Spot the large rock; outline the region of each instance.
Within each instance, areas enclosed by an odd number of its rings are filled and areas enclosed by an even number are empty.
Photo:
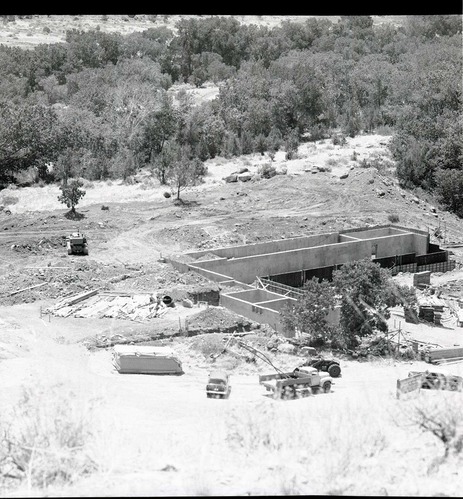
[[[294,354],[296,351],[296,347],[290,343],[283,343],[277,346],[279,347],[277,348],[279,352],[290,354]]]
[[[250,173],[242,173],[237,175],[239,181],[245,182],[251,180],[252,176]]]
[[[238,180],[238,176],[237,174],[233,174],[224,178],[225,182],[228,183],[237,182]]]

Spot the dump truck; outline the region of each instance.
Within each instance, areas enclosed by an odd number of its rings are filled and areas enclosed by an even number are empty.
[[[88,246],[86,237],[80,232],[74,232],[66,237],[66,243],[67,251],[68,255],[79,254],[88,255]]]
[[[229,375],[223,371],[215,371],[210,373],[206,387],[206,394],[208,398],[224,399],[229,397],[231,390],[229,379]]]
[[[159,375],[170,374],[179,375],[184,373],[181,362],[170,348],[144,345],[128,345],[116,344],[113,348],[113,355],[112,362],[117,371],[122,374],[152,374]]]
[[[320,392],[327,393],[331,391],[331,387],[333,383],[333,378],[326,373],[318,371],[316,368],[308,366],[296,367],[292,372],[278,372],[274,374],[259,375],[259,383],[265,387],[267,391],[273,392],[273,399],[291,399],[309,396]]]

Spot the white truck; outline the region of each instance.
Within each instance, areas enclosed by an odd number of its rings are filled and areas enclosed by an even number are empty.
[[[259,375],[259,383],[265,387],[267,391],[273,392],[273,399],[291,399],[309,396],[320,392],[327,393],[331,391],[331,387],[333,383],[333,378],[327,373],[321,372],[314,368],[309,366],[302,366],[295,369],[291,372],[282,372],[273,374]]]

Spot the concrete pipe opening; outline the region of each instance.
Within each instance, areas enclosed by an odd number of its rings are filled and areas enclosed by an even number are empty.
[[[162,302],[167,306],[173,306],[173,301],[172,297],[166,295],[162,297]]]

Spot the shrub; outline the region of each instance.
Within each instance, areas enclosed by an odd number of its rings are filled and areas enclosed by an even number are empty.
[[[2,199],[2,204],[6,205],[5,206],[9,205],[13,205],[18,203],[19,202],[19,198],[15,196],[5,195],[3,195],[1,199]]]
[[[211,333],[213,334],[202,335],[194,338],[190,346],[194,350],[196,350],[203,354],[205,357],[209,357],[212,355],[220,353],[224,349],[224,344],[222,335]]]
[[[346,136],[343,134],[336,134],[332,139],[332,144],[335,145],[345,145],[347,142]]]
[[[421,398],[413,405],[411,410],[407,416],[412,425],[416,425],[422,432],[429,433],[439,439],[444,447],[444,459],[451,453],[460,454],[463,450],[463,401],[459,393],[434,391],[431,393],[426,393],[431,397]]]
[[[267,163],[258,168],[258,174],[267,179],[271,178],[276,175],[277,175],[277,172],[275,167]]]
[[[392,213],[388,215],[388,219],[391,223],[395,223],[399,222],[400,219],[398,214]]]
[[[24,387],[18,402],[9,415],[3,410],[0,419],[0,476],[15,476],[19,481],[26,480],[32,486],[45,487],[53,483],[66,483],[74,481],[78,477],[96,471],[96,465],[86,451],[86,446],[90,445],[93,438],[91,418],[96,400],[84,400],[79,397],[65,383],[57,383],[50,386],[41,385],[30,387]]]

